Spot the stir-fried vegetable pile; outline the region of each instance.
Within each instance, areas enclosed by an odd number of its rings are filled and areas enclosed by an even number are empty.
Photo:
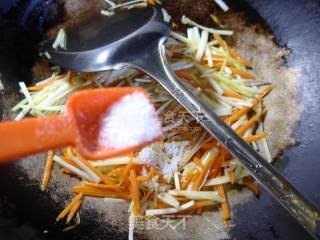
[[[117,70],[84,74],[70,72],[64,73],[57,67],[51,77],[27,88],[24,83],[20,83],[21,91],[25,98],[12,109],[18,113],[16,119],[21,119],[27,115],[44,116],[65,112],[65,103],[69,95],[76,91],[83,89],[114,86],[144,87],[149,93],[161,119],[165,136],[163,141],[150,145],[139,151],[126,156],[98,161],[90,161],[80,156],[74,148],[69,147],[49,152],[41,187],[44,191],[49,183],[53,164],[60,164],[62,173],[80,179],[79,183],[70,190],[76,195],[71,202],[58,216],[57,221],[66,218],[67,224],[73,219],[80,207],[84,197],[97,197],[104,198],[106,202],[128,202],[131,217],[176,214],[187,214],[200,213],[208,206],[221,205],[223,220],[231,219],[226,188],[226,184],[245,186],[258,195],[260,191],[248,172],[213,138],[156,82],[142,72],[132,69]],[[266,140],[269,133],[264,131],[263,120],[267,111],[263,105],[263,98],[271,92],[272,86],[260,86],[251,70],[251,63],[227,45],[221,35],[231,35],[233,31],[206,28],[184,16],[181,23],[191,25],[187,30],[187,35],[173,31],[166,45],[166,53],[172,68],[180,79],[219,116],[246,141],[270,161],[271,159]],[[156,3],[152,1],[133,1],[118,5],[109,1],[111,8],[103,11],[104,15],[114,15],[117,8],[127,8]],[[65,37],[62,29],[53,47],[65,47]],[[163,9],[165,20],[170,21],[168,13]],[[130,228],[131,237],[134,229]],[[221,5],[224,1],[218,1]]]

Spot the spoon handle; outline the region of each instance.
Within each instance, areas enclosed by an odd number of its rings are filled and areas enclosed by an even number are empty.
[[[72,144],[74,141],[74,130],[68,120],[68,116],[59,115],[55,116],[38,118],[30,118],[19,121],[9,121],[0,123],[0,162],[3,162],[16,159],[32,154],[55,148]]]
[[[206,105],[200,101],[198,97],[183,84],[181,80],[177,78],[171,69],[165,57],[164,40],[161,42],[141,58],[137,59],[134,65],[146,72],[160,83],[189,113],[237,159],[250,171],[253,176],[275,199],[279,201],[282,205],[301,225],[305,229],[317,240],[320,236],[320,211],[292,185],[271,165],[265,160],[228,126]]]

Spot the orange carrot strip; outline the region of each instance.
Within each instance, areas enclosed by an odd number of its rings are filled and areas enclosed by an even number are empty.
[[[74,205],[71,209],[68,215],[66,222],[66,224],[69,224],[72,219],[77,211],[78,211],[82,203],[82,201],[80,198]]]
[[[234,67],[229,67],[231,70],[233,74],[238,75],[241,77],[242,77],[248,80],[254,80],[255,78],[255,76],[250,73],[239,69]]]
[[[103,174],[102,173],[99,169],[95,168],[86,160],[79,154],[78,153],[75,149],[72,150],[73,152],[79,160],[80,161],[85,165],[92,171],[101,178],[101,181],[106,184],[115,184],[115,182],[113,181],[105,175]]]
[[[148,0],[148,2],[147,0],[148,4],[155,5],[156,4],[155,0]]]
[[[261,195],[260,194],[260,190],[257,184],[255,184],[253,180],[249,177],[245,177],[244,179],[243,177],[243,184],[257,196]]]
[[[182,189],[186,189],[188,185],[192,180],[194,177],[198,172],[197,168],[196,170],[191,170],[193,171],[188,172],[188,174],[184,176],[181,183],[181,187]]]
[[[51,150],[48,152],[48,156],[47,159],[44,173],[41,186],[41,190],[43,191],[47,188],[49,181],[51,177],[52,170],[53,164],[53,159],[55,152]]]
[[[224,221],[226,221],[230,219],[230,209],[226,193],[223,185],[219,185],[215,187],[217,188],[216,189],[223,200],[221,204],[221,205],[223,216]]]
[[[202,163],[200,158],[196,156],[193,158],[193,160],[196,164],[198,166],[202,169],[204,169],[204,167]]]
[[[189,199],[183,196],[175,196],[176,199],[181,202],[189,201]]]
[[[190,208],[195,209],[202,207],[200,208],[203,208],[204,207],[216,205],[216,202],[209,200],[200,200],[202,201],[198,201],[194,204],[195,205]]]
[[[63,77],[65,76],[61,75],[63,76],[59,75],[61,76],[56,76],[53,78],[44,83],[37,85],[32,86],[27,88],[28,90],[33,91],[37,91],[41,90],[45,87],[49,85],[55,81],[56,81],[62,78]]]
[[[73,176],[77,176],[77,175],[73,173],[73,172],[68,169],[64,167],[61,168],[62,173],[68,174]]]
[[[151,180],[151,176],[137,176],[137,181],[140,182],[150,182]]]
[[[236,130],[237,133],[241,136],[251,127],[257,122],[260,121],[261,118],[266,114],[267,110],[268,109],[266,109],[261,112],[257,114],[256,114],[253,116],[247,121],[243,124],[237,129]]]
[[[266,132],[262,133],[255,135],[250,136],[245,138],[245,140],[248,144],[254,142],[259,141],[265,138],[271,134],[270,132]]]
[[[72,155],[70,151],[69,150],[68,151],[69,147],[65,147],[61,149],[62,152],[64,157],[68,159],[68,160],[72,162]]]
[[[120,185],[121,185],[125,182],[128,182],[128,178],[129,172],[132,167],[133,164],[132,159],[131,157],[129,161],[129,162],[126,166],[122,176],[121,177],[119,184]]]
[[[218,176],[218,175],[220,172],[222,161],[223,163],[225,159],[227,154],[227,151],[223,149],[221,149],[220,152],[219,156],[217,158],[213,164],[212,169],[212,174],[214,177]]]
[[[231,97],[240,99],[244,99],[241,95],[233,91],[225,91],[222,95],[227,97]]]
[[[110,185],[100,184],[87,182],[83,185],[86,186],[87,186],[100,189],[104,189],[118,191],[125,191],[125,188],[115,185]]]
[[[224,40],[223,40],[219,34],[213,33],[214,38],[223,49],[227,52],[228,52],[228,46]]]
[[[70,71],[67,73],[68,77],[68,81],[72,86],[74,83],[74,81],[77,75],[77,73],[75,72]]]
[[[176,71],[175,70],[176,75],[180,78],[182,78],[189,81],[193,81],[193,80],[192,76],[191,76],[187,74],[183,71],[178,71],[180,70]]]
[[[252,65],[249,60],[246,59],[240,56],[235,50],[231,49],[229,49],[229,52],[230,56],[231,56],[237,60],[243,65],[247,67],[250,67],[251,69]]]
[[[128,193],[124,192],[113,191],[111,190],[94,188],[92,187],[81,185],[80,186],[76,186],[72,188],[72,192],[77,193],[83,193],[84,195],[96,197],[102,197],[102,198],[106,197],[115,198],[119,198],[127,200],[131,200],[131,198]]]
[[[179,212],[179,215],[184,214],[191,214],[191,212],[200,208],[201,209],[206,207],[218,205],[217,204],[215,201],[207,200],[199,200],[201,201],[196,201],[194,205],[191,207],[185,210]],[[189,199],[186,200],[190,201]]]
[[[209,150],[217,146],[217,141],[215,140],[212,141],[203,145],[201,148],[205,150]]]
[[[64,210],[60,213],[56,219],[56,221],[58,221],[66,216],[66,213],[67,215],[75,204],[77,202],[82,198],[83,194],[81,193],[79,193],[71,202],[70,204],[66,206]]]
[[[239,110],[235,112],[231,115],[229,120],[230,124],[234,123],[235,122],[250,111],[251,108],[247,107],[244,107]]]
[[[161,199],[157,199],[159,200],[157,203],[157,208],[172,208],[172,206],[166,203],[161,201]]]
[[[136,180],[136,174],[134,169],[130,169],[130,175],[129,177],[131,185],[131,196],[133,200],[134,208],[133,206],[133,211],[135,216],[140,216],[141,208],[140,200],[139,195],[139,189],[138,184]]]
[[[273,89],[273,86],[269,86],[267,87],[254,99],[252,108],[254,108],[261,102],[263,98],[267,96]]]
[[[202,170],[200,172],[199,176],[194,183],[193,187],[191,188],[194,190],[198,190],[201,184],[205,181],[212,166],[217,157],[217,155],[215,155],[209,159]]]
[[[63,155],[61,157],[62,159],[71,165],[79,169],[80,169],[78,165],[72,160],[72,153],[71,155],[70,150],[69,152],[67,146],[66,148],[62,148],[61,150]]]
[[[220,69],[221,68],[223,67],[224,63],[224,58],[223,61],[217,61],[217,60],[213,63],[213,67],[216,68]]]
[[[249,112],[251,108],[247,107],[245,107],[237,111],[231,115],[230,120],[231,124],[235,122],[241,117],[248,113]],[[264,97],[265,97],[272,91],[273,87],[272,86],[268,86],[270,87],[265,88],[253,102],[253,104],[252,108],[255,108],[261,101]]]

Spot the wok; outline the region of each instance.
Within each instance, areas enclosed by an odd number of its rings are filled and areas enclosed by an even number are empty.
[[[320,113],[320,70],[318,66],[320,59],[320,46],[318,42],[320,38],[320,2],[316,0],[294,0],[278,1],[249,0],[245,1],[229,1],[232,9],[247,12],[248,21],[260,21],[265,23],[275,36],[277,43],[281,46],[289,48],[292,52],[286,61],[287,67],[297,67],[300,71],[299,100],[303,106],[303,112],[294,132],[297,144],[285,150],[279,159],[275,162],[275,166],[300,190],[315,203],[320,205],[320,179],[319,175],[320,163],[318,157],[320,153],[319,143]],[[1,184],[0,189],[0,239],[127,239],[127,234],[112,224],[106,225],[99,224],[99,217],[95,209],[81,211],[81,225],[71,231],[63,232],[64,224],[56,224],[54,220],[62,206],[52,199],[49,193],[41,192],[37,183],[29,179],[13,164],[0,167]],[[0,44],[0,70],[5,88],[0,97],[0,116],[6,115],[8,109],[4,107],[9,95],[18,94],[18,81],[23,80],[27,82],[31,82],[31,74],[30,69],[38,58],[39,43],[44,39],[46,30],[61,21],[62,15],[60,1],[29,0],[31,1],[5,0],[0,2],[0,27],[1,31]],[[233,218],[230,230],[230,239],[310,239],[307,234],[266,192],[262,192],[260,199],[251,198],[233,208]],[[286,114],[290,119],[290,111]]]

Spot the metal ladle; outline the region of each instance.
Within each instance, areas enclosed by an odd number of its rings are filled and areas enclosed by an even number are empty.
[[[164,45],[170,32],[170,28],[163,20],[163,16],[158,9],[151,7],[140,9],[132,9],[128,11],[122,11],[110,17],[99,16],[92,18],[88,21],[67,31],[67,50],[59,49],[49,49],[49,53],[53,62],[68,69],[80,72],[96,72],[114,69],[131,68],[140,69],[155,79],[213,136],[238,160],[250,171],[253,176],[275,199],[279,201],[286,210],[315,238],[319,238],[320,234],[319,210],[293,186],[274,168],[247,144],[206,105],[175,76],[166,59]]]

